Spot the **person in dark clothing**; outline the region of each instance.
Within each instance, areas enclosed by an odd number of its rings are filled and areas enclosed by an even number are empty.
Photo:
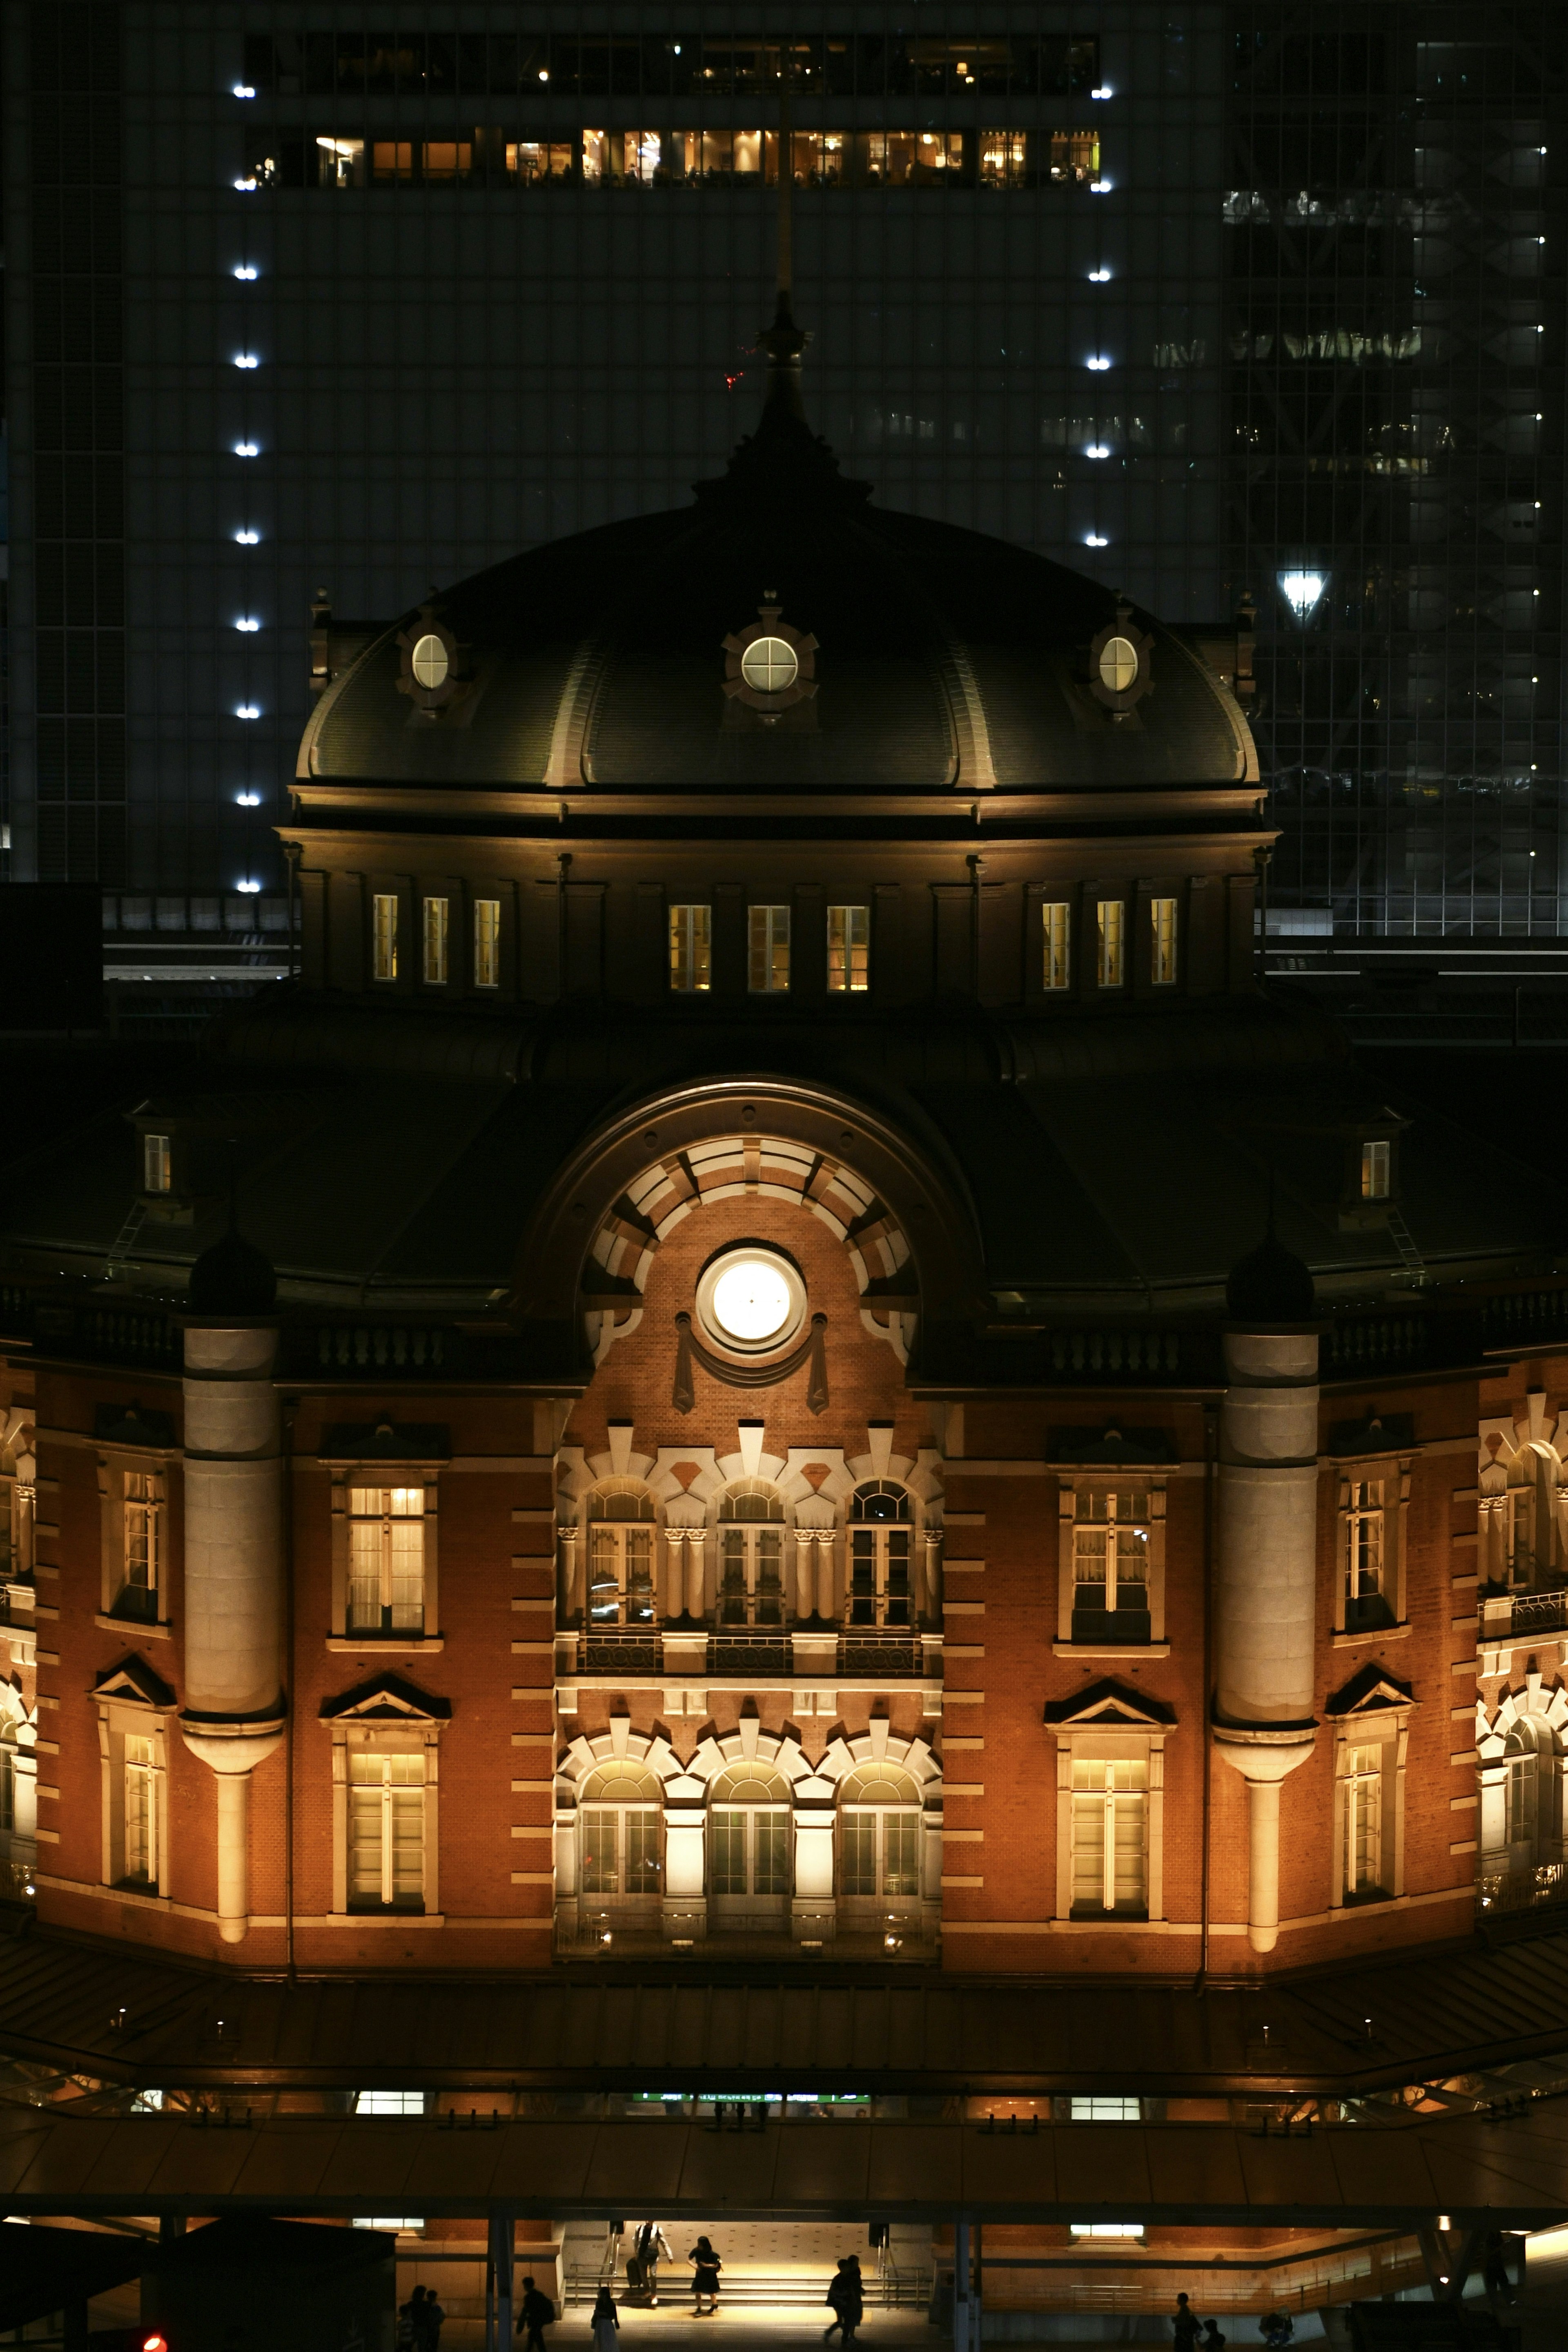
[[[415,2352],[438,2352],[439,2336],[446,2315],[432,2290],[427,2290],[416,2315]]]
[[[421,2285],[416,2285],[409,2300],[399,2308],[395,2338],[397,2352],[418,2352],[426,2289]]]
[[[864,2291],[858,2256],[851,2256],[839,2259],[837,2273],[828,2289],[826,2300],[835,2313],[835,2317],[824,2333],[824,2342],[829,2341],[836,2331],[840,2331],[844,2347],[851,2346],[864,2313]]]
[[[716,2315],[721,2259],[712,2248],[707,2235],[701,2235],[687,2257],[695,2266],[693,2284],[695,2302],[695,2315]]]
[[[1227,2341],[1226,2337],[1220,2329],[1217,2320],[1211,2319],[1204,2324],[1205,2341],[1202,2352],[1223,2352]]]
[[[614,2298],[607,2284],[600,2287],[591,2317],[591,2326],[594,2352],[616,2352],[616,2341],[619,2322]]]
[[[1506,2242],[1502,2232],[1494,2231],[1488,2233],[1485,2247],[1483,2279],[1484,2293],[1494,2317],[1498,2315],[1499,2302],[1510,2305],[1516,2299],[1506,2260]]]
[[[638,2284],[642,2292],[647,2294],[650,2307],[658,2308],[658,2267],[660,2258],[672,2259],[670,2248],[658,2223],[650,2220],[643,2222],[635,2233],[634,2243],[635,2258],[640,2266]]]
[[[1178,2293],[1173,2322],[1175,2352],[1195,2352],[1201,2324],[1195,2313],[1192,2311],[1187,2294]]]
[[[522,2281],[522,2292],[516,2325],[516,2333],[525,2336],[525,2352],[545,2352],[542,2330],[555,2322],[555,2310],[552,2300],[539,2290],[532,2275],[526,2275]]]

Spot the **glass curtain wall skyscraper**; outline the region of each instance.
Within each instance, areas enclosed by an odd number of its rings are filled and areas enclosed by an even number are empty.
[[[1563,33],[1556,10],[1363,5],[829,5],[779,12],[728,0],[600,11],[458,1],[3,5],[13,501],[10,875],[100,882],[111,928],[211,930],[284,921],[283,874],[272,837],[310,697],[310,607],[384,618],[519,547],[684,499],[753,421],[780,163],[795,182],[795,276],[814,422],[886,500],[1039,548],[1180,623],[1220,619],[1247,593],[1258,604],[1260,736],[1285,838],[1270,880],[1275,919],[1379,928],[1559,928],[1562,251],[1557,240]],[[781,157],[776,89],[788,61],[795,121]]]

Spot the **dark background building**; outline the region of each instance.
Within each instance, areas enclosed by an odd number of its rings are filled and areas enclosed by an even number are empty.
[[[16,520],[5,814],[11,878],[100,883],[108,927],[139,974],[279,961],[288,913],[273,832],[307,706],[310,601],[323,587],[337,614],[386,616],[489,562],[591,523],[677,502],[732,446],[756,389],[782,27],[795,60],[797,279],[821,428],[885,500],[1058,555],[1175,621],[1218,618],[1246,592],[1258,603],[1259,746],[1285,834],[1270,881],[1277,932],[1558,932],[1563,895],[1561,757],[1564,18],[1552,5],[1349,5],[837,7],[380,5],[37,5],[5,6],[7,415]]]

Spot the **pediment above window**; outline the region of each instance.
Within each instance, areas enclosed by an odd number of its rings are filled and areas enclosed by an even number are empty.
[[[1110,1678],[1104,1678],[1070,1698],[1046,1703],[1043,1721],[1057,1730],[1076,1729],[1168,1731],[1177,1724],[1174,1710]]]
[[[162,1713],[173,1710],[177,1704],[176,1693],[141,1659],[132,1654],[97,1677],[91,1689],[94,1698],[143,1706]]]
[[[426,1693],[398,1675],[383,1673],[335,1697],[321,1700],[319,1717],[325,1722],[444,1722],[451,1719],[452,1708],[450,1700]]]
[[[1364,1666],[1327,1702],[1324,1712],[1328,1717],[1342,1719],[1352,1716],[1375,1714],[1413,1707],[1415,1704],[1412,1687],[1396,1680],[1373,1663]]]

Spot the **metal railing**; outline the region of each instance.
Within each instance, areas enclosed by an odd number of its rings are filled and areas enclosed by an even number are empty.
[[[1560,1862],[1537,1864],[1524,1871],[1480,1874],[1476,1881],[1479,1907],[1495,1915],[1518,1913],[1568,1900],[1568,1864]]]
[[[1560,1629],[1568,1623],[1568,1586],[1546,1591],[1510,1595],[1510,1631],[1515,1634],[1542,1633]]]

